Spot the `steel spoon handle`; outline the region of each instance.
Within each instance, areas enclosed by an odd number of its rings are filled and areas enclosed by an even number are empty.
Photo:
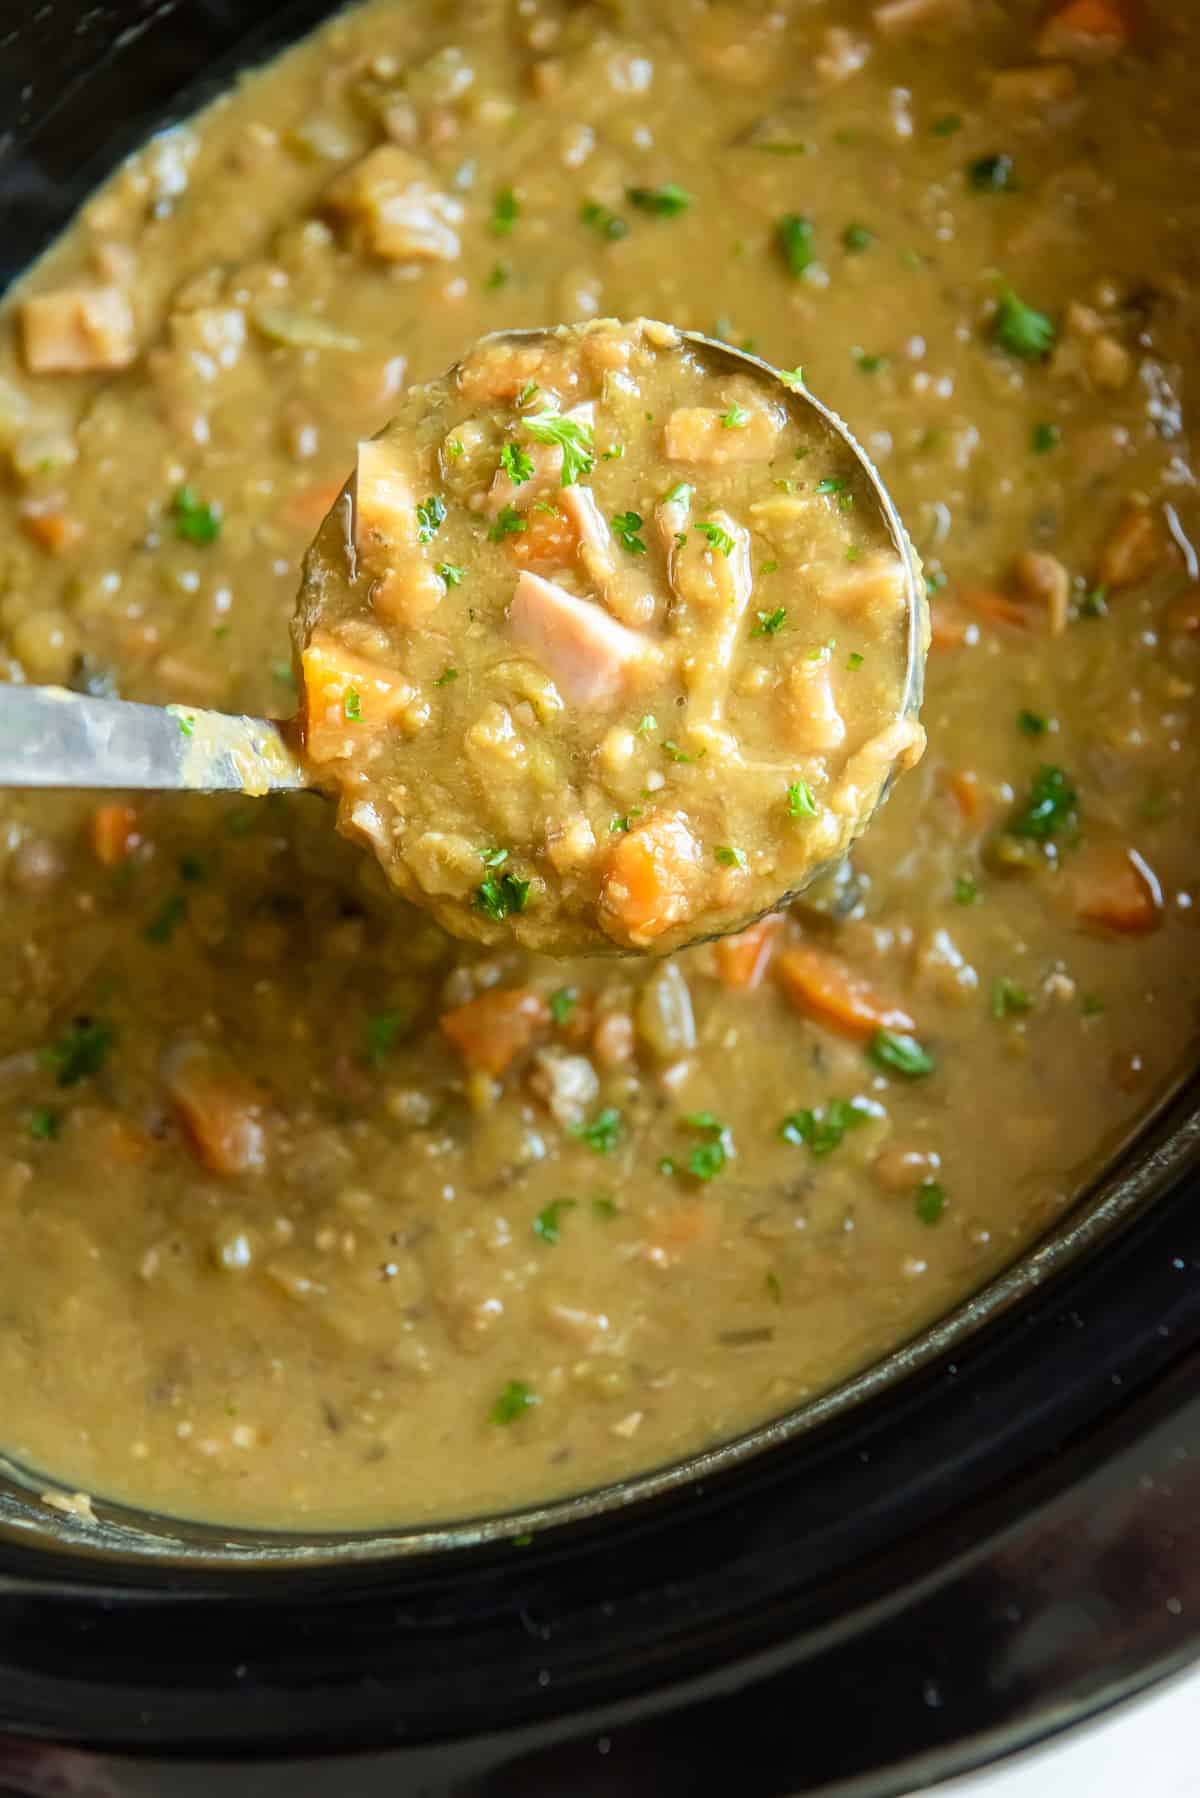
[[[60,688],[11,685],[0,688],[0,787],[24,788],[179,790],[203,792],[240,791],[253,795],[306,788],[308,780],[279,723],[178,705],[163,707],[80,695]]]

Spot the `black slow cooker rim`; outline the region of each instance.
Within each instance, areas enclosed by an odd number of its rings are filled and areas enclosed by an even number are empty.
[[[1190,1469],[1200,1456],[1200,1231],[1193,1174],[956,1354],[919,1370],[899,1391],[751,1463],[622,1515],[588,1520],[519,1548],[497,1542],[428,1561],[265,1572],[114,1566],[21,1539],[0,1545],[0,1782],[40,1740],[95,1750],[116,1779],[125,1755],[162,1774],[136,1789],[180,1793],[183,1767],[204,1759],[315,1756],[296,1791],[331,1792],[345,1783],[343,1751],[356,1751],[354,1791],[472,1792],[702,1790],[894,1792],[1065,1726],[1200,1653],[1200,1507]],[[0,37],[0,91],[13,95],[0,178],[12,201],[0,277],[17,271],[117,153],[224,81],[232,58],[259,57],[329,9],[318,0],[300,0],[245,34],[240,0],[124,0],[91,8],[56,0]],[[1176,1141],[1200,1114],[1200,1081],[1191,1081],[1155,1128],[1159,1144]],[[362,1754],[387,1747],[377,1788]]]

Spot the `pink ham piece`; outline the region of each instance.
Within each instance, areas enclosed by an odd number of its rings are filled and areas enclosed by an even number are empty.
[[[551,581],[528,571],[519,576],[507,619],[515,645],[543,668],[570,702],[582,705],[609,705],[626,691],[638,674],[656,659],[652,646],[610,616],[597,602],[575,596]]]

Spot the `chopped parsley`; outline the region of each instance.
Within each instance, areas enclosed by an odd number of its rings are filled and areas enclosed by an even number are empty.
[[[966,908],[979,902],[981,897],[976,880],[972,875],[967,874],[956,876],[954,886],[954,897],[956,904]]]
[[[672,762],[679,763],[690,763],[693,759],[691,755],[683,750],[673,739],[665,739],[662,743],[662,748]]]
[[[694,1179],[706,1183],[722,1171],[733,1154],[732,1136],[727,1126],[710,1111],[701,1111],[683,1116],[679,1121],[679,1127],[697,1134],[704,1139],[690,1151],[681,1167],[670,1157],[660,1163],[661,1172],[684,1173]]]
[[[568,1023],[577,1009],[579,997],[578,991],[573,987],[562,987],[549,994],[548,1004],[553,1022],[560,1028]]]
[[[778,1305],[782,1303],[782,1286],[776,1273],[772,1270],[768,1270],[764,1280],[765,1289],[772,1302]]]
[[[1079,608],[1081,615],[1089,617],[1101,617],[1107,615],[1107,587],[1103,584],[1098,584],[1089,590],[1081,602]]]
[[[1056,327],[1050,317],[1026,305],[1009,285],[1004,285],[991,325],[991,339],[999,347],[1022,359],[1036,361],[1046,358],[1054,348],[1057,335]]]
[[[42,1066],[53,1072],[60,1087],[68,1087],[100,1072],[116,1039],[114,1028],[103,1021],[83,1016],[74,1019],[55,1042],[43,1048],[39,1055]]]
[[[1029,800],[1012,815],[1007,826],[1009,832],[1018,837],[1042,841],[1049,840],[1074,817],[1078,794],[1070,779],[1060,767],[1044,764],[1038,771],[1032,783]]]
[[[647,547],[643,538],[638,534],[643,526],[642,516],[635,511],[631,510],[613,515],[611,524],[624,550],[634,555],[643,555],[647,553]]]
[[[37,1106],[31,1110],[29,1118],[29,1134],[33,1139],[41,1141],[52,1141],[57,1139],[61,1131],[62,1113],[50,1106]]]
[[[493,1405],[490,1415],[492,1423],[499,1425],[509,1425],[517,1421],[528,1410],[541,1402],[524,1381],[514,1379],[507,1382]]]
[[[184,485],[177,489],[171,500],[171,510],[177,537],[195,545],[208,545],[218,540],[221,534],[222,524],[220,509],[212,503],[202,500],[191,485]]]
[[[485,867],[492,869],[502,866],[508,859],[509,851],[505,848],[497,846],[479,852],[479,859]]]
[[[887,366],[888,358],[883,355],[864,351],[860,348],[855,348],[852,353],[854,361],[861,372],[869,374],[877,372]]]
[[[784,627],[787,616],[786,608],[780,607],[771,611],[757,610],[756,615],[758,622],[750,634],[753,636],[774,636]],[[765,566],[763,572],[769,571]]]
[[[400,1009],[389,1009],[377,1013],[369,1014],[365,1017],[363,1034],[365,1059],[369,1067],[377,1070],[383,1066],[410,1018],[408,1013]]]
[[[465,445],[460,439],[449,439],[445,446],[447,453],[453,458],[461,457],[465,452]]]
[[[294,690],[296,686],[296,677],[290,664],[280,661],[271,664],[271,673],[274,680],[281,685]]]
[[[930,127],[931,134],[941,137],[948,137],[958,132],[963,127],[963,120],[960,115],[951,113],[943,115],[933,121]]]
[[[686,482],[681,481],[674,484],[663,496],[663,503],[677,503],[681,505],[689,505],[694,493],[694,487]]]
[[[744,868],[747,864],[746,853],[738,847],[727,845],[715,846],[714,853],[715,860],[722,866],[734,866]]]
[[[562,1215],[565,1211],[575,1208],[577,1201],[571,1198],[558,1198],[548,1203],[535,1217],[532,1225],[533,1233],[546,1243],[553,1245],[558,1243],[560,1239]]]
[[[735,541],[732,535],[722,527],[710,521],[695,524],[694,529],[705,538],[710,547],[718,550],[728,558],[735,547]]]
[[[434,681],[434,687],[441,688],[450,685],[459,677],[459,670],[455,667],[449,666]]]
[[[361,722],[362,716],[360,695],[357,689],[351,687],[345,690],[343,701],[343,710],[345,718],[352,722]]]
[[[817,481],[814,491],[819,495],[838,495],[844,492],[846,485],[845,479],[837,477],[826,477]]]
[[[1003,153],[996,153],[973,160],[967,166],[967,180],[972,189],[981,193],[998,193],[1015,191],[1018,186],[1015,176],[1012,157]]]
[[[591,428],[579,421],[548,411],[522,419],[523,425],[539,443],[559,446],[562,454],[561,485],[566,486],[574,485],[581,477],[590,473],[594,464]]]
[[[637,725],[635,734],[647,735],[657,729],[657,717],[652,714],[644,714]]]
[[[867,250],[875,240],[875,233],[860,223],[851,223],[846,226],[842,234],[842,244],[849,253],[861,253]]]
[[[786,387],[793,391],[803,388],[804,382],[803,367],[797,366],[793,370],[779,370],[779,379]]]
[[[640,209],[660,217],[675,217],[686,211],[692,203],[692,196],[675,182],[656,187],[637,186],[626,188],[626,194],[630,203]]]
[[[502,508],[488,533],[490,542],[499,543],[507,536],[525,531],[527,527],[527,521],[513,506],[507,505]]]
[[[991,1014],[994,1019],[1001,1020],[1009,1016],[1020,1015],[1032,1009],[1033,1002],[1028,992],[1005,975],[993,982],[991,997]]]
[[[511,277],[511,270],[506,263],[499,261],[493,265],[483,284],[487,290],[494,291],[501,289],[507,284]]]
[[[167,708],[175,718],[180,734],[186,738],[191,738],[194,733],[195,720],[193,715],[175,712],[171,708]]]
[[[945,1211],[946,1203],[946,1195],[943,1186],[931,1177],[922,1181],[917,1188],[914,1203],[917,1217],[924,1225],[931,1226],[937,1224]]]
[[[863,665],[865,659],[863,653],[855,651],[848,654],[846,666],[849,672],[857,672]]]
[[[539,391],[538,384],[531,377],[525,383],[517,396],[516,403],[518,407],[523,407],[531,402]]]
[[[425,544],[431,541],[446,518],[447,512],[445,501],[438,495],[433,495],[417,505],[416,512],[418,523],[418,543]]]
[[[596,200],[585,200],[580,207],[579,218],[582,223],[597,231],[601,236],[609,240],[616,240],[622,238],[628,234],[629,227],[626,221]]]
[[[625,455],[625,444],[620,444],[611,445],[603,450],[601,454],[601,459],[605,461],[623,459]]]
[[[503,470],[515,486],[526,482],[532,477],[534,470],[533,460],[527,450],[515,443],[505,443],[500,452],[500,462]]]
[[[724,429],[738,429],[743,428],[747,425],[750,414],[735,401],[726,413],[721,416],[721,423]]]
[[[816,817],[818,808],[809,783],[801,778],[789,783],[787,790],[788,815],[793,818],[808,817]]]
[[[1017,715],[1018,726],[1023,733],[1032,737],[1044,735],[1050,728],[1050,721],[1044,716],[1028,709],[1022,708]]]
[[[776,226],[776,243],[788,270],[794,276],[801,276],[815,259],[813,244],[813,224],[809,218],[798,214],[787,214],[780,218]]]
[[[529,880],[522,880],[509,871],[497,877],[490,877],[484,880],[476,890],[476,903],[479,909],[495,921],[500,921],[512,915],[522,913],[526,908],[531,884]]]
[[[144,929],[142,933],[146,941],[158,945],[166,944],[187,915],[188,903],[186,896],[181,893],[173,893],[164,899],[159,909]]]
[[[885,1029],[878,1029],[868,1045],[867,1054],[876,1065],[887,1072],[897,1073],[907,1078],[917,1078],[933,1073],[936,1064],[933,1058],[913,1036]]]
[[[606,1195],[598,1195],[593,1197],[591,1203],[593,1214],[607,1220],[619,1215],[617,1203],[613,1198]]]
[[[778,1135],[785,1141],[797,1146],[806,1145],[815,1157],[825,1156],[841,1145],[847,1131],[869,1122],[875,1113],[867,1103],[855,1099],[830,1101],[828,1105],[791,1114],[778,1126]]]
[[[1052,452],[1061,442],[1061,432],[1058,426],[1050,422],[1041,421],[1035,424],[1031,434],[1031,447],[1034,453],[1045,454]]]
[[[452,588],[460,585],[465,578],[466,570],[462,567],[448,562],[439,565],[437,571],[447,586]]]
[[[491,222],[491,229],[494,235],[505,236],[510,235],[521,212],[519,200],[511,187],[499,189],[494,195]]]
[[[586,1124],[570,1126],[570,1133],[582,1141],[596,1154],[608,1154],[613,1152],[621,1141],[624,1131],[622,1115],[615,1107],[605,1106]]]

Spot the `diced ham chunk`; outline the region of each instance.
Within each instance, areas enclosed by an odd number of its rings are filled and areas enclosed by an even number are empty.
[[[334,182],[327,197],[332,210],[347,221],[362,246],[385,261],[431,261],[456,259],[461,249],[457,228],[465,213],[461,202],[441,192],[431,183],[429,168],[411,152],[393,144],[383,144],[367,154]]]
[[[115,371],[131,366],[138,354],[133,312],[127,295],[117,286],[68,288],[27,298],[20,309],[23,348],[27,366],[34,374]]]
[[[707,407],[685,407],[672,411],[664,429],[664,450],[667,460],[718,464],[767,461],[775,454],[781,429],[780,421],[768,411],[761,409],[747,410],[744,423],[733,425],[727,422],[731,414]]]
[[[441,601],[445,586],[419,545],[416,494],[392,439],[385,437],[359,443],[354,488],[354,547],[377,582],[372,594],[373,607],[381,616],[409,628],[419,628]]]
[[[648,643],[612,618],[597,602],[579,597],[539,575],[524,570],[519,576],[509,614],[510,631],[515,645],[548,673],[570,703],[585,705],[612,704],[634,683],[639,672],[653,665],[654,651]]]

